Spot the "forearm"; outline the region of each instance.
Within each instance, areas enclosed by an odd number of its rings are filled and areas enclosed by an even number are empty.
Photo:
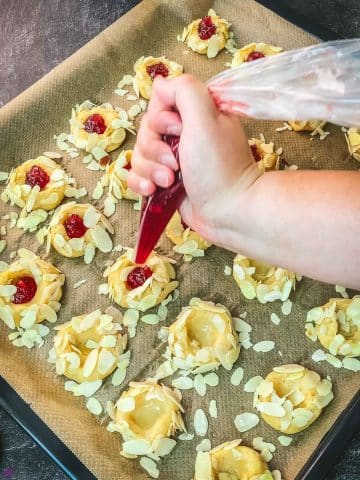
[[[266,173],[258,178],[246,192],[239,195],[238,200],[228,207],[226,227],[220,231],[219,242],[235,251],[291,270],[304,275],[331,283],[335,283],[358,289],[360,288],[360,172],[336,171],[283,171]]]

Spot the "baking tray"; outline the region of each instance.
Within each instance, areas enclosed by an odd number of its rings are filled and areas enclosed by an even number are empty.
[[[33,439],[65,473],[70,479],[82,479],[91,480],[96,478],[85,466],[36,414],[5,380],[0,377],[0,405]],[[336,462],[349,441],[360,429],[360,392],[358,392],[323,438],[314,452],[294,480],[321,480]],[[287,20],[323,40],[331,40],[337,38],[336,34],[331,30],[323,26],[318,25],[315,18],[301,14],[286,2],[267,0],[260,0],[259,3],[273,11]]]

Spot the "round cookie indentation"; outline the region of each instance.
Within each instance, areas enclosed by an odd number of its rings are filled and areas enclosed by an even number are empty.
[[[104,276],[108,276],[108,282],[110,298],[121,307],[137,309],[141,311],[145,311],[159,304],[163,300],[179,285],[175,278],[175,271],[172,265],[173,261],[154,252],[149,255],[145,265],[137,265],[134,261],[134,249],[127,249],[126,253],[120,256],[118,260],[110,267],[105,271]],[[151,275],[147,277],[143,283],[136,288],[129,288],[128,281],[129,276],[135,269],[147,267],[151,271]]]
[[[229,371],[239,356],[240,348],[237,335],[234,329],[231,315],[227,309],[222,305],[204,301],[197,298],[192,298],[188,307],[183,308],[175,321],[168,329],[168,352],[173,357],[174,367],[189,370],[199,367],[206,367],[210,370],[216,369],[220,364]]]
[[[274,368],[259,385],[254,395],[254,406],[260,413],[265,422],[275,429],[286,434],[292,434],[300,432],[310,426],[319,416],[325,406],[333,399],[332,384],[330,378],[322,379],[319,374],[300,365],[292,364],[290,365],[284,365]]]

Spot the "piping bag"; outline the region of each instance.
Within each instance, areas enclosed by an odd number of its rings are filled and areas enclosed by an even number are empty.
[[[224,112],[264,120],[303,120],[318,119],[349,127],[360,127],[360,39],[328,42],[259,59],[220,73],[207,82],[208,89],[218,109]],[[139,264],[144,263],[156,244],[170,219],[182,202],[186,195],[180,169],[175,174],[175,182],[168,188],[157,188],[154,194],[143,200],[139,231],[135,253],[135,262]],[[178,163],[179,137],[164,136],[163,140],[169,144]]]

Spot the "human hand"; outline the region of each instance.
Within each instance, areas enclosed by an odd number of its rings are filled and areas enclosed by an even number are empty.
[[[174,182],[174,171],[179,168],[169,145],[162,141],[162,135],[180,135],[179,154],[180,166],[187,196],[179,209],[184,222],[212,243],[223,244],[222,232],[231,222],[229,206],[233,205],[235,196],[238,202],[242,192],[246,192],[259,176],[260,172],[252,156],[245,133],[238,118],[234,116],[226,115],[218,111],[205,85],[192,76],[187,74],[172,80],[155,77],[152,96],[147,112],[142,119],[132,159],[132,168],[129,173],[128,180],[130,188],[145,196],[152,194],[158,186],[169,187]]]

